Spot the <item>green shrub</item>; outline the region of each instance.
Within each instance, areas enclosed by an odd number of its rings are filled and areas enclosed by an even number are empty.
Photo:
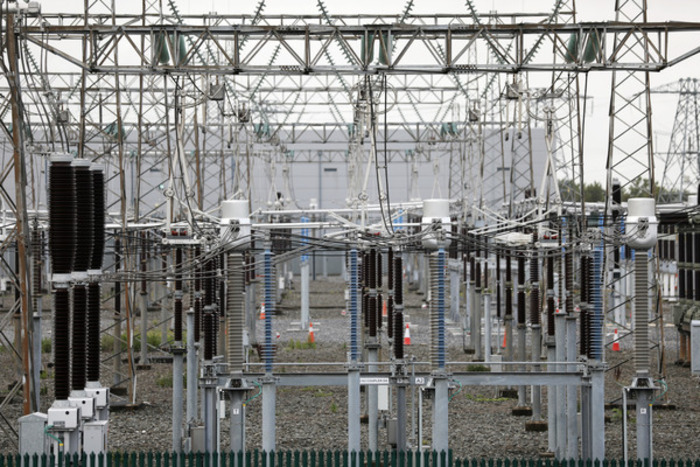
[[[52,340],[49,338],[43,338],[41,342],[41,347],[42,353],[46,354],[50,354],[52,350]]]
[[[147,342],[150,348],[160,348],[161,344],[161,333],[159,329],[154,329],[147,332]],[[101,339],[101,350],[105,352],[112,352],[114,345],[114,338],[112,334],[104,334]],[[132,350],[135,352],[140,352],[141,346],[141,340],[140,331],[136,329],[136,333],[133,339],[134,344]],[[121,350],[126,351],[127,334],[124,331],[121,335]],[[174,334],[172,331],[168,331],[168,342],[172,343],[174,339]],[[183,343],[186,343],[186,332],[183,331]]]
[[[170,374],[159,377],[156,382],[159,387],[166,388],[171,388],[173,385],[173,376],[171,372]]]
[[[156,382],[159,387],[168,388],[172,388],[173,384],[173,375],[171,371],[169,374],[159,377]],[[185,373],[183,376],[183,386],[186,386],[187,382],[187,376]]]
[[[291,350],[299,350],[316,349],[316,343],[307,341],[297,340],[292,339],[288,342],[287,347]]]

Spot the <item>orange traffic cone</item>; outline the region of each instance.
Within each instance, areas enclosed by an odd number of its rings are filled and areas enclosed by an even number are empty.
[[[406,323],[404,335],[404,345],[406,346],[411,345],[411,341],[409,325],[410,324]]]
[[[612,351],[616,351],[619,352],[620,350],[620,345],[618,339],[619,339],[618,334],[618,332],[617,327],[614,331],[614,338],[612,346]]]
[[[261,305],[260,310],[260,320],[265,320],[265,305],[264,301]]]
[[[308,342],[311,343],[315,343],[315,339],[312,322],[309,323],[309,327]]]
[[[382,310],[382,315],[383,317],[387,317],[387,302],[385,301],[383,301]]]

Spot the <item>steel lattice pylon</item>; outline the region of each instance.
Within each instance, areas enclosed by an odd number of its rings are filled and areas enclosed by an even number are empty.
[[[653,153],[649,71],[632,71],[614,70],[611,85],[609,140],[607,161],[606,200],[606,231],[615,240],[606,249],[605,262],[607,266],[601,270],[604,277],[600,278],[609,292],[604,298],[606,318],[618,327],[630,332],[626,336],[635,336],[634,329],[647,324],[635,323],[628,324],[628,315],[634,315],[635,304],[633,300],[640,292],[638,283],[631,291],[626,285],[635,274],[635,266],[641,265],[641,261],[633,261],[633,255],[648,255],[648,250],[633,251],[630,247],[619,248],[625,243],[621,235],[625,228],[619,225],[622,206],[618,204],[616,192],[625,193],[634,197],[656,197],[656,190]],[[657,336],[650,335],[650,347],[659,353],[657,373],[665,374],[665,365],[663,347],[663,308],[658,297],[656,274],[650,274],[647,286],[649,303],[657,305],[650,308],[650,322],[656,325]],[[653,51],[649,37],[639,31],[624,35],[615,35],[614,47],[621,59],[649,61]],[[647,23],[647,0],[629,0],[616,2],[616,20],[640,24]],[[648,268],[658,272],[655,247],[649,256]],[[646,348],[635,348],[635,356],[641,352],[649,352]],[[637,371],[637,377],[649,377],[645,373]],[[640,277],[647,277],[645,270]]]
[[[697,79],[680,79],[677,83],[652,90],[651,93],[671,93],[678,94],[678,99],[673,126],[667,153],[657,158],[663,168],[657,200],[661,203],[682,202],[688,194],[696,194],[697,188],[697,182],[700,178],[700,115],[700,104],[697,99],[700,94],[700,84]]]

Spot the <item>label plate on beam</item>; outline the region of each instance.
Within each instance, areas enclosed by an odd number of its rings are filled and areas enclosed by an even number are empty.
[[[360,377],[360,385],[385,385],[389,384],[389,378],[387,377]]]

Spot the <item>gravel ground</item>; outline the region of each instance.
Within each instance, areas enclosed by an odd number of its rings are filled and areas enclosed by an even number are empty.
[[[547,433],[526,432],[525,424],[530,418],[511,415],[517,400],[501,397],[499,387],[464,387],[461,391],[451,390],[452,399],[449,407],[450,429],[450,445],[456,456],[473,458],[540,457],[547,452]],[[280,304],[280,315],[275,318],[275,331],[280,333],[276,361],[302,364],[291,368],[280,366],[276,371],[314,371],[303,362],[336,362],[338,371],[346,359],[348,335],[348,316],[342,316],[344,284],[337,278],[311,281],[311,312],[316,340],[316,349],[302,349],[294,343],[306,341],[307,332],[293,329],[299,318],[299,290],[288,290]],[[342,449],[347,447],[347,393],[344,387],[279,387],[277,404],[277,446],[281,449]],[[114,451],[171,450],[172,393],[168,384],[172,375],[170,363],[154,363],[149,370],[138,371],[137,384],[137,407],[114,411],[110,420],[109,449]],[[654,404],[671,408],[654,410],[654,454],[656,458],[696,458],[700,448],[700,439],[697,435],[700,418],[700,393],[698,379],[690,376],[690,370],[673,364],[677,357],[675,328],[666,327],[666,380],[669,391]],[[412,345],[406,349],[407,357],[418,362],[429,361],[428,310],[422,308],[422,297],[412,291],[406,295],[406,309],[411,325]],[[610,370],[606,374],[606,401],[619,404],[622,386],[632,382],[631,346],[624,341],[622,351],[606,353]],[[609,458],[619,458],[622,454],[622,418],[620,409],[611,406],[606,411],[606,451]],[[261,398],[255,398],[247,404],[247,447],[261,448]],[[16,421],[21,411],[21,394],[5,401],[2,413],[8,422],[0,421],[3,430],[17,429]],[[471,357],[462,351],[462,335],[449,333],[449,361],[468,362]],[[13,356],[5,348],[0,354],[0,372],[6,385],[18,379],[12,368]],[[415,435],[418,421],[413,415],[419,398],[409,391],[409,440],[415,447],[420,442]],[[430,444],[431,401],[423,401],[423,444]],[[50,377],[42,380],[42,410],[46,411],[51,401],[53,390]],[[0,436],[0,450],[5,453],[17,451],[12,436]],[[222,448],[228,447],[228,420],[221,420]],[[634,425],[630,425],[630,453],[634,452]],[[380,428],[380,446],[386,446],[386,430]],[[45,359],[46,373],[51,375],[49,354]],[[363,425],[363,447],[367,442],[367,425]],[[102,382],[111,381],[112,376],[107,368]],[[544,415],[546,419],[546,389],[543,389]],[[388,354],[384,349],[379,360],[388,361]],[[157,319],[160,313],[154,312],[152,318]]]

